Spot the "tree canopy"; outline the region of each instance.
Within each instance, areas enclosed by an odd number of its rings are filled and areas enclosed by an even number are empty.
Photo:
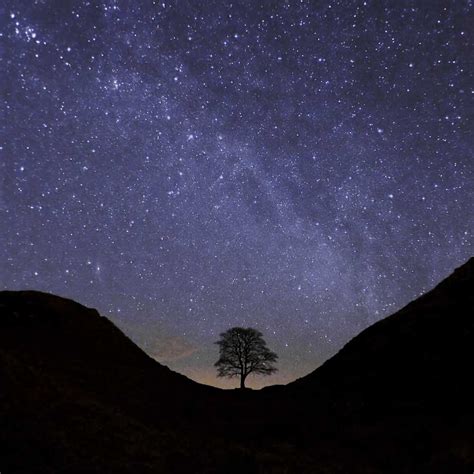
[[[220,334],[220,340],[215,343],[219,345],[220,355],[218,360],[214,365],[217,369],[219,377],[240,377],[240,387],[245,389],[245,381],[248,375],[252,374],[270,375],[278,369],[273,365],[278,358],[277,354],[269,350],[261,332],[253,328],[248,328],[234,327]]]

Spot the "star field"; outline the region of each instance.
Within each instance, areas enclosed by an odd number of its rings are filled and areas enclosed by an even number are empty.
[[[217,335],[233,325],[260,328],[270,348],[280,355],[279,373],[267,379],[254,379],[253,386],[287,382],[314,369],[362,329],[389,314],[434,285],[473,254],[474,211],[472,1],[339,1],[323,2],[301,1],[5,1],[0,8],[2,41],[0,187],[0,287],[7,289],[37,289],[71,297],[107,315],[154,358],[199,381],[227,387],[227,382],[216,379],[212,364],[217,358]]]

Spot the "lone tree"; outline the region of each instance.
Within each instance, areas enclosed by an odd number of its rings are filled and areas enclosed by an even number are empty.
[[[248,375],[252,373],[256,374],[269,375],[278,370],[272,365],[278,358],[277,354],[268,349],[264,340],[262,333],[255,329],[249,328],[234,327],[220,334],[220,340],[215,343],[219,345],[220,355],[219,360],[214,364],[218,372],[218,377],[235,377],[240,376],[240,389],[245,388],[245,381]]]

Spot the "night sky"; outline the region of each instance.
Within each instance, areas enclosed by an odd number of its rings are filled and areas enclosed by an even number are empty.
[[[269,347],[280,355],[277,375],[248,381],[250,386],[287,382],[313,370],[358,332],[426,291],[474,254],[473,58],[472,1],[161,1],[22,1],[1,2],[0,289],[37,289],[63,295],[98,309],[157,360],[196,380],[220,386],[236,385],[216,378],[212,365],[218,357],[218,334],[232,326],[253,326],[262,331]]]

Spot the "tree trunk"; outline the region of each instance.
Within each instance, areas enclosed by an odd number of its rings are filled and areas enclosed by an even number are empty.
[[[241,376],[240,385],[240,389],[245,389],[245,380],[246,376],[242,374]]]

